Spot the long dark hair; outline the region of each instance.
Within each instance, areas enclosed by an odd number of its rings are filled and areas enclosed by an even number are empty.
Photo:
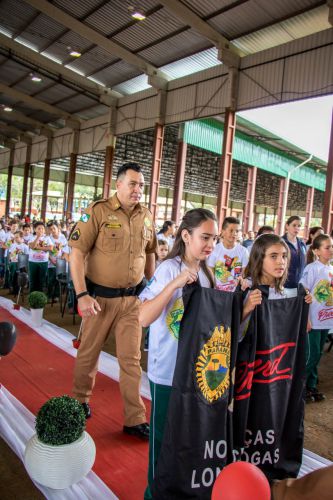
[[[327,234],[321,234],[314,238],[314,239],[308,250],[306,263],[309,264],[315,261],[316,260],[316,256],[313,250],[319,250],[323,242],[327,240],[331,240],[331,237]]]
[[[171,259],[176,257],[180,257],[182,261],[185,261],[186,249],[185,243],[182,238],[182,231],[187,230],[189,234],[192,234],[193,230],[198,227],[204,222],[210,220],[217,222],[216,217],[214,213],[206,209],[202,208],[197,208],[188,211],[184,216],[176,234],[175,241],[171,251],[170,252],[167,257],[167,259]],[[200,261],[200,266],[209,281],[212,288],[214,287],[214,280],[213,275],[207,265],[206,261]]]
[[[171,226],[175,224],[175,222],[170,220],[166,220],[168,221],[164,221],[162,228],[158,231],[158,234],[165,234]]]
[[[319,226],[314,226],[316,227],[311,227],[309,231],[308,240],[306,241],[306,245],[308,245],[312,244],[313,240],[314,239],[310,237],[312,236],[313,237],[317,231],[322,230],[324,233],[324,231],[323,227]]]
[[[275,280],[275,289],[277,292],[281,292],[288,275],[288,270],[290,258],[290,251],[284,239],[277,235],[273,234],[269,234],[265,233],[258,237],[254,242],[253,246],[252,246],[248,264],[244,271],[244,278],[251,278],[253,287],[256,287],[261,284],[263,261],[267,250],[272,246],[278,244],[284,247],[287,253],[287,258],[288,260],[287,265],[282,277]]]

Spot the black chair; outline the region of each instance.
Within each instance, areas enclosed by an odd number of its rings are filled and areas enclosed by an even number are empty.
[[[68,272],[66,277],[65,286],[64,291],[65,289],[65,295],[63,303],[62,300],[62,296],[61,299],[60,305],[61,311],[61,315],[63,318],[68,300],[70,297],[72,305],[72,309],[71,313],[73,318],[73,324],[75,324],[75,316],[77,312],[77,301],[75,291],[72,280],[70,269],[70,265],[68,263]]]
[[[66,260],[57,257],[56,262],[55,270],[56,276],[56,281],[53,287],[51,294],[51,306],[53,306],[54,301],[55,297],[56,287],[59,287],[59,302],[61,303],[63,294],[67,283],[67,277],[68,265]],[[60,309],[61,311],[61,306]]]
[[[29,263],[29,256],[26,254],[18,254],[17,268],[16,275],[16,283],[18,290],[16,297],[16,304],[19,304],[20,298],[22,296],[22,303],[24,303],[24,290],[29,288],[29,277],[28,273]]]
[[[329,333],[327,338],[327,342],[329,343],[327,350],[327,352],[330,352],[333,346],[333,333]]]

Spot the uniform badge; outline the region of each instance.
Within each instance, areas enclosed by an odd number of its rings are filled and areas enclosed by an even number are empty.
[[[118,223],[109,223],[105,225],[107,226],[105,227],[113,229],[116,228],[121,228],[122,226],[122,224]]]
[[[118,219],[119,218],[115,215],[111,214],[110,216],[109,214],[107,218],[111,221],[117,221]]]
[[[81,233],[79,229],[77,229],[72,233],[71,237],[71,241],[72,240],[76,241],[79,240]]]
[[[151,228],[152,224],[151,220],[147,217],[145,217],[144,220],[144,224],[147,228]]]
[[[88,222],[89,218],[90,220],[90,215],[88,214],[82,214],[82,217],[81,215],[80,221],[84,223]]]
[[[223,326],[216,326],[210,339],[204,345],[197,359],[195,366],[196,380],[201,393],[210,404],[222,397],[229,387],[230,354],[231,350],[231,331],[229,327],[225,330]]]

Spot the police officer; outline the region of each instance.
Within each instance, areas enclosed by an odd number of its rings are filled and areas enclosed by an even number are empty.
[[[88,207],[71,234],[69,243],[72,248],[70,259],[70,267],[79,307],[83,318],[83,327],[80,346],[75,363],[73,394],[82,404],[88,419],[92,414],[88,403],[94,386],[100,352],[110,333],[115,337],[117,355],[120,368],[120,389],[124,404],[124,432],[145,439],[149,439],[149,426],[146,422],[145,407],[140,395],[141,370],[140,363],[141,328],[138,319],[138,295],[143,288],[144,275],[148,280],[153,276],[155,265],[155,257],[156,239],[151,212],[139,203],[144,187],[144,179],[140,166],[136,163],[126,163],[118,169],[116,184],[117,192],[110,199],[97,201]]]

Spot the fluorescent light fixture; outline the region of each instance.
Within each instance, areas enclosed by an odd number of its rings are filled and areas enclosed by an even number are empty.
[[[36,74],[34,73],[30,73],[30,77],[32,81],[38,83],[42,82],[42,78]]]
[[[69,53],[69,55],[75,58],[77,58],[81,57],[82,53],[77,48],[73,48],[69,46],[68,48],[67,46],[67,49]]]
[[[14,109],[9,106],[4,105],[3,108],[4,111],[7,112],[12,112],[13,110]]]
[[[131,13],[131,17],[136,20],[141,21],[145,19],[146,19],[146,17],[142,11],[135,10]]]

